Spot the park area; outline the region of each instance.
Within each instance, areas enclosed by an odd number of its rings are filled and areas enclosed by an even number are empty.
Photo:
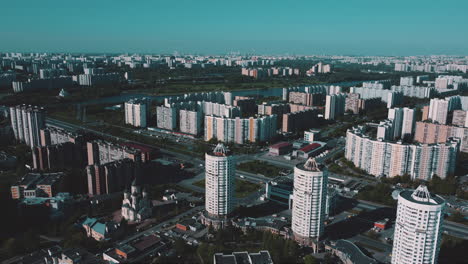
[[[283,172],[287,170],[287,169],[273,165],[267,162],[263,161],[255,160],[251,160],[253,161],[244,162],[237,166],[237,170],[244,171],[249,173],[262,175],[266,177],[273,178],[277,178],[275,177],[281,176],[281,172]]]
[[[244,180],[236,179],[235,182],[235,194],[236,198],[243,198],[260,189],[261,187],[260,185],[256,183],[252,183]],[[192,183],[194,185],[201,188],[205,188],[205,179]]]

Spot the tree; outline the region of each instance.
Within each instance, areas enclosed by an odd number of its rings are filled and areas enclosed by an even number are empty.
[[[316,258],[311,255],[306,255],[304,258],[304,264],[319,264],[319,262]]]
[[[24,249],[22,243],[20,243],[17,239],[13,238],[9,238],[3,245],[3,248],[8,256],[13,256],[23,251]]]
[[[178,238],[175,242],[174,247],[177,253],[179,254],[183,254],[186,248],[186,244],[184,240],[180,238]]]
[[[432,178],[429,182],[428,184],[428,188],[433,192],[438,194],[447,195],[451,195],[455,194],[457,187],[456,179],[453,177],[448,177],[444,179],[441,179],[438,175],[434,174]]]
[[[457,211],[455,212],[447,218],[447,220],[460,223],[464,223],[468,222],[468,220],[465,219],[464,215]]]

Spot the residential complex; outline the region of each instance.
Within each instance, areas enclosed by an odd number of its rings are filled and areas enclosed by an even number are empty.
[[[14,135],[17,141],[24,143],[30,147],[39,146],[41,145],[40,134],[40,129],[45,128],[45,124],[46,112],[43,108],[21,105],[22,106],[10,107],[10,117]]]
[[[461,127],[445,125],[418,121],[416,124],[414,139],[417,142],[429,144],[439,143],[443,143],[448,141],[452,138],[460,138],[460,151],[464,152],[468,152],[468,127]]]
[[[84,74],[78,75],[77,82],[82,86],[103,86],[110,85],[118,83],[121,79],[121,77],[119,73],[102,73],[100,74]]]
[[[457,156],[459,150],[460,140],[456,138],[449,138],[445,143],[431,144],[406,144],[399,142],[392,142],[373,139],[366,135],[364,127],[356,127],[347,131],[345,154],[346,159],[350,160],[355,166],[364,170],[371,175],[379,177],[384,176],[388,177],[401,176],[405,174],[410,175],[412,179],[418,179],[427,181],[431,179],[433,175],[437,175],[443,179],[454,173]]]
[[[348,93],[346,98],[345,101],[345,112],[351,111],[354,114],[360,114],[368,110],[378,106],[381,102],[380,99],[376,98],[361,99],[359,94]]]
[[[147,120],[149,112],[149,106],[147,100],[130,100],[124,104],[125,112],[125,124],[127,124],[136,127],[141,127],[145,128],[147,125]]]
[[[311,68],[305,73],[309,76],[315,74],[317,74],[330,73],[332,68],[330,64],[324,64],[321,62],[318,63],[311,67],[313,68]]]
[[[172,55],[144,54],[92,54],[0,53],[0,88],[25,93],[2,96],[0,108],[0,138],[5,149],[0,152],[0,164],[9,176],[27,169],[19,181],[9,186],[15,207],[8,206],[8,215],[46,231],[42,236],[50,236],[48,225],[59,222],[85,231],[86,236],[107,244],[105,248],[90,249],[94,244],[76,242],[94,253],[88,254],[78,250],[64,252],[51,248],[18,256],[6,261],[33,263],[44,261],[75,263],[90,255],[89,263],[145,263],[149,262],[282,263],[309,262],[311,247],[319,261],[332,254],[330,262],[357,263],[437,263],[442,233],[464,239],[468,232],[452,222],[459,212],[467,217],[463,171],[468,151],[468,104],[466,71],[468,63],[467,56],[404,56],[252,55],[236,52],[220,55],[179,54],[176,50]],[[105,127],[116,126],[101,116],[123,111],[126,133],[107,132]],[[422,185],[416,191],[405,189],[417,182],[425,182],[435,191],[453,184],[456,190],[454,195],[435,196]],[[240,245],[238,235],[221,237],[210,230],[232,226],[244,234]],[[234,247],[272,247],[282,250],[254,253],[228,251]],[[24,105],[10,107],[16,100],[41,103],[50,107],[48,119],[43,108]],[[223,253],[212,253],[213,239],[230,248]],[[16,225],[8,225],[13,231],[5,238],[23,241]],[[83,105],[98,105],[88,114],[94,122],[85,122]],[[84,210],[98,218],[86,216],[77,221],[70,221],[75,213]],[[232,89],[232,92],[174,93],[195,90]],[[441,252],[440,262],[458,258]],[[400,73],[393,71],[420,71],[444,74]],[[393,204],[392,198],[398,201],[397,213],[387,208]],[[207,147],[212,150],[202,156],[196,152]],[[68,244],[74,236],[64,236],[62,243]],[[336,84],[302,85],[306,83],[331,82]],[[125,93],[110,96],[117,88]],[[444,182],[436,187],[436,175]],[[442,224],[445,212],[451,220]],[[399,184],[394,183],[397,176],[403,176]],[[187,251],[181,242],[195,249]],[[65,111],[70,113],[69,118],[62,118]],[[376,232],[380,238],[370,240]],[[236,156],[225,145],[232,146]],[[162,148],[158,152],[151,144]],[[33,156],[24,159],[22,153]]]
[[[304,105],[311,106],[323,106],[325,102],[325,97],[323,94],[319,93],[314,93],[294,92],[290,92],[289,95],[289,102],[291,103]]]
[[[248,118],[230,118],[210,116],[205,116],[205,122],[204,127],[205,140],[208,141],[214,138],[222,142],[228,143],[233,142],[237,144],[244,144],[248,142],[263,142],[270,141],[276,134],[277,126],[276,115],[272,115],[255,118],[254,117]]]
[[[175,130],[177,127],[177,109],[172,107],[159,106],[156,108],[157,116],[157,127],[160,128],[168,130]]]
[[[283,114],[281,131],[284,133],[293,133],[310,128],[314,125],[314,121],[317,120],[317,111],[312,109],[304,109],[306,110],[295,111],[287,114]]]
[[[432,120],[434,122],[441,124],[447,124],[447,120],[448,114],[450,110],[449,105],[449,100],[441,99],[431,99],[429,108],[428,119]]]
[[[464,127],[468,127],[468,111],[460,110],[456,110],[453,112],[452,125],[457,126]]]
[[[96,195],[109,194],[121,191],[130,184],[131,180],[136,177],[137,173],[137,169],[135,164],[132,160],[125,158],[126,159],[117,160],[109,162],[102,164],[94,164],[86,166],[86,170],[88,193],[90,195]]]
[[[197,111],[185,110],[180,110],[179,113],[179,126],[180,132],[189,134],[197,136],[202,133],[202,116],[201,112]]]
[[[350,93],[355,93],[360,94],[361,98],[363,99],[378,98],[383,102],[387,103],[387,108],[391,108],[395,106],[397,106],[402,103],[403,97],[403,93],[398,91],[393,91],[379,88],[369,87],[351,87],[350,89]],[[384,85],[380,85],[378,86],[382,86]]]
[[[60,185],[64,178],[65,174],[61,172],[57,173],[28,173],[21,178],[21,180],[11,186],[11,194],[13,199],[29,198],[40,197],[54,197],[62,188]]]
[[[414,132],[415,126],[415,121],[416,117],[415,114],[415,110],[406,107],[404,108],[390,108],[388,111],[388,118],[391,122],[391,130],[392,130],[390,139],[394,140],[397,139],[407,139],[412,138]]]
[[[324,118],[328,120],[333,120],[340,116],[344,114],[345,110],[346,98],[346,94],[335,94],[331,95],[327,95],[326,97],[325,110]]]

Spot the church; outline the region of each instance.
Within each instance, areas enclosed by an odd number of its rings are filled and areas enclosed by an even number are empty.
[[[130,193],[127,189],[124,193],[124,197],[122,206],[122,210],[121,210],[123,218],[130,222],[140,222],[152,216],[152,210],[151,201],[149,200],[147,192],[140,187],[142,186],[138,186],[135,179],[132,183]]]

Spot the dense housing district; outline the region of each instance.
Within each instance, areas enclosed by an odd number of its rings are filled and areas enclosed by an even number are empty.
[[[219,55],[0,53],[0,193],[5,214],[0,233],[0,259],[5,263],[240,263],[259,264],[282,263],[462,263],[467,260],[463,251],[468,245],[468,58],[461,56],[275,56],[230,54]]]

